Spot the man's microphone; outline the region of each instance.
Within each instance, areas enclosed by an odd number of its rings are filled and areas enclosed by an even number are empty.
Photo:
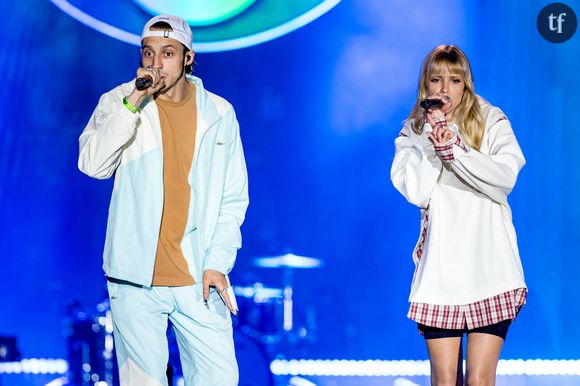
[[[140,91],[144,90],[148,88],[152,85],[153,81],[152,77],[148,76],[144,76],[144,77],[136,79],[135,84],[136,89]]]
[[[445,103],[449,103],[451,101],[451,97],[445,95],[440,98],[427,98],[420,101],[420,106],[424,109],[437,109],[442,108]]]

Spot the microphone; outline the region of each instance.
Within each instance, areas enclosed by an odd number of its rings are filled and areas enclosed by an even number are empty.
[[[140,91],[144,90],[148,88],[152,85],[153,81],[152,77],[148,76],[144,76],[144,77],[136,79],[135,84],[136,89]]]
[[[445,95],[440,98],[442,99],[436,98],[431,98],[433,99],[427,98],[420,101],[420,106],[424,109],[438,109],[440,108],[446,103],[448,103],[451,101],[451,97]]]

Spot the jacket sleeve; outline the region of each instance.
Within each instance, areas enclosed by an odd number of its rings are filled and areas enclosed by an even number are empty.
[[[116,98],[113,91],[102,96],[86,127],[79,138],[79,153],[78,166],[81,171],[91,177],[101,179],[110,179],[120,162],[124,147],[133,139],[139,120],[140,113],[133,113],[123,106],[122,98]]]
[[[425,137],[425,131],[421,137],[413,134],[411,127],[409,122],[404,127],[399,136],[395,141],[395,154],[391,169],[391,180],[396,189],[411,203],[421,208],[427,208],[431,194],[434,189],[442,169],[442,164],[434,152],[433,146],[429,140]]]
[[[464,150],[459,147],[454,146],[454,160],[450,164],[454,172],[475,190],[502,204],[507,202],[507,196],[514,187],[519,172],[525,164],[525,159],[508,120],[504,116],[491,125],[486,134],[489,145],[489,155],[469,148]]]
[[[244,220],[247,207],[249,202],[247,172],[238,123],[232,110],[230,124],[235,133],[234,138],[230,143],[229,155],[224,186],[224,190],[216,226],[204,264],[204,270],[212,269],[227,274],[232,270],[235,262],[237,251],[241,246],[241,232],[240,228]]]

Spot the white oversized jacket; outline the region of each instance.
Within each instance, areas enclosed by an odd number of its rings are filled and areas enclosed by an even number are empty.
[[[107,276],[146,286],[151,286],[163,207],[163,151],[161,129],[157,107],[151,96],[144,102],[140,113],[131,113],[122,103],[123,98],[131,93],[134,82],[130,81],[104,94],[79,139],[80,148],[78,166],[81,171],[94,178],[103,179],[116,175],[110,204],[104,253],[104,270]],[[196,282],[200,282],[205,269],[214,269],[227,274],[232,269],[241,241],[240,227],[244,219],[248,201],[247,173],[237,120],[232,106],[224,99],[205,90],[200,79],[192,76],[187,79],[196,85],[197,127],[194,157],[188,179],[191,189],[188,219],[181,246],[191,274]]]
[[[417,254],[421,235],[413,253],[416,268],[409,298],[410,302],[444,305],[463,305],[485,299],[513,289],[526,288],[511,212],[507,200],[525,160],[509,122],[501,110],[478,97],[485,126],[483,140],[479,151],[467,147],[467,151],[456,145],[453,149],[454,161],[443,163],[435,153],[433,145],[427,136],[428,123],[420,136],[412,130],[412,119],[406,122],[399,137],[395,141],[395,154],[391,170],[391,178],[395,187],[408,201],[421,209],[421,231],[425,230],[425,240],[421,256]],[[457,126],[452,124],[451,129],[457,132]]]

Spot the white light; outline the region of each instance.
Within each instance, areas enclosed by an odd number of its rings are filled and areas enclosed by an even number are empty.
[[[289,382],[289,386],[316,386],[316,384],[306,379],[300,377],[294,376],[290,378]]]
[[[68,370],[68,363],[62,359],[36,359],[33,358],[29,359],[24,359],[19,362],[0,362],[0,374],[6,373],[9,374],[13,373],[16,374],[22,373],[33,374],[65,374]]]
[[[22,365],[18,362],[0,362],[0,373],[14,374],[18,374],[22,372]]]
[[[393,382],[393,386],[421,386],[409,380],[402,378],[398,378]]]
[[[106,320],[105,329],[108,334],[112,334],[113,332],[113,328],[112,315],[110,310],[106,312]]]
[[[112,353],[112,352],[114,348],[114,341],[113,336],[109,334],[105,336],[105,345],[104,343],[105,351],[108,353]]]
[[[45,384],[45,386],[62,386],[66,384],[68,384],[68,380],[66,376],[64,377],[58,378],[54,380],[49,382],[50,383]]]
[[[430,372],[429,360],[318,360],[275,360],[271,362],[270,369],[274,375],[309,376],[428,376]],[[543,360],[539,359],[531,360],[515,359],[517,360],[500,360],[497,369],[497,375],[580,375],[580,360]]]
[[[292,296],[293,292],[292,287],[287,286],[284,290],[283,311],[283,327],[285,331],[291,331],[293,327],[293,303]]]

